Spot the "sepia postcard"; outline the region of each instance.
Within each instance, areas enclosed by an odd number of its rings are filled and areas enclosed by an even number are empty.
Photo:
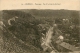
[[[0,53],[80,53],[80,0],[0,0]]]

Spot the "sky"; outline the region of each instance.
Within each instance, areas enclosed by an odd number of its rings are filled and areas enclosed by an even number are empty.
[[[6,10],[19,9],[54,9],[52,10],[57,9],[61,9],[74,10],[80,10],[80,6],[79,8],[80,4],[80,0],[0,0],[0,10]],[[46,4],[46,3],[49,4],[53,4],[53,5],[43,5],[43,3]],[[29,3],[34,4],[32,5],[26,5]],[[35,5],[35,3],[38,4],[42,4],[40,5]],[[56,5],[54,5],[55,4],[56,2]],[[22,4],[23,4],[23,5],[22,6]]]

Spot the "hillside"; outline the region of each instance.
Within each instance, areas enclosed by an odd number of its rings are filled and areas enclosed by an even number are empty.
[[[29,24],[32,23],[35,19],[31,14],[23,12],[17,11],[3,11],[3,16],[2,14],[3,18],[3,21],[6,26],[7,27],[2,27],[5,29],[1,30],[0,28],[2,35],[0,35],[1,42],[3,39],[3,43],[0,42],[1,46],[0,47],[1,50],[0,53],[45,53],[42,51],[40,51],[40,44],[38,43],[40,43],[38,39],[39,39],[38,36],[38,34],[35,29],[34,31],[35,28],[36,30],[36,26],[37,25],[33,26]],[[13,17],[16,16],[18,16],[20,18],[15,21],[17,22],[12,22],[12,26],[9,26],[8,24],[8,20]]]

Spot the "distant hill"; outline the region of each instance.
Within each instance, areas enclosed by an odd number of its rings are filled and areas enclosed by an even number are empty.
[[[18,10],[18,11],[15,10],[3,11],[3,12],[6,12],[13,15],[20,15],[21,17],[23,17],[23,18],[27,16],[31,15],[38,19],[38,18],[44,18],[45,17],[45,18],[55,18],[56,19],[56,18],[74,18],[75,19],[76,18],[76,19],[79,19],[80,17],[79,17],[79,11],[75,11],[75,10],[36,10],[36,9],[26,10],[26,9]],[[28,14],[28,15],[25,15],[25,14]],[[17,12],[16,14],[15,12]],[[23,13],[23,12],[25,12]],[[23,17],[23,16],[25,16]],[[24,14],[24,15],[23,15]]]
[[[37,19],[51,19],[49,20],[57,19],[61,19],[68,18],[69,19],[76,24],[79,24],[80,16],[80,11],[72,10],[64,10],[66,9],[62,10],[64,9],[60,10],[49,10],[51,9],[45,10],[47,9],[43,10],[38,10],[34,9],[30,10],[22,9],[24,10],[19,10],[23,12],[29,13],[35,17]]]
[[[21,10],[19,11],[23,11],[27,13],[27,12],[35,16],[41,17],[41,18],[45,17],[50,18],[51,17],[52,18],[56,17],[57,18],[58,17],[63,18],[68,17],[72,17],[73,15],[76,16],[80,17],[77,15],[79,15],[79,11],[71,10],[37,10],[35,9],[31,10],[27,10],[23,9],[25,10]],[[76,17],[74,17],[74,18],[75,18]]]

